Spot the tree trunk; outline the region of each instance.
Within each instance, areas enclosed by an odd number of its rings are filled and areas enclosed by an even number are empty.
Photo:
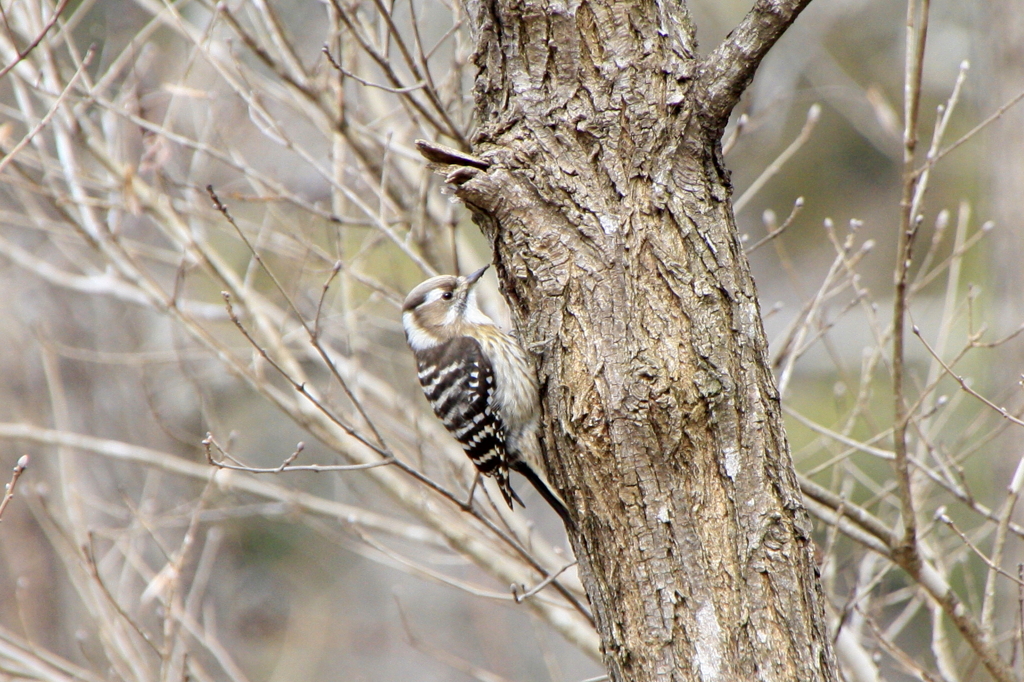
[[[490,0],[468,3],[478,50],[476,160],[425,155],[448,166],[449,179],[493,244],[497,269],[525,345],[535,354],[545,410],[544,435],[551,476],[573,511],[578,531],[571,535],[613,680],[838,680],[816,573],[809,517],[803,507],[786,441],[753,281],[735,229],[728,172],[722,164],[720,138],[729,114],[764,53],[807,2],[761,2],[709,58],[697,58],[693,25],[683,3],[603,0],[569,4],[544,0]]]

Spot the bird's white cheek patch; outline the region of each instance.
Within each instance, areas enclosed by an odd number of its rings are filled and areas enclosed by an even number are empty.
[[[453,306],[448,311],[445,316],[444,320],[442,324],[446,327],[450,327],[454,325],[459,321],[460,315],[460,311],[458,306]]]
[[[423,351],[438,345],[438,341],[435,337],[413,323],[413,312],[407,312],[403,314],[403,324],[406,334],[407,340],[411,348],[415,351]]]

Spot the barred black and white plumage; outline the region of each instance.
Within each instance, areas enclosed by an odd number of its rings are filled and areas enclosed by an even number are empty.
[[[495,398],[495,384],[493,370],[477,341],[471,337],[461,336],[417,353],[418,376],[425,395],[436,415],[462,446],[467,455],[481,473],[496,478],[502,493],[511,508],[513,498],[522,504],[508,481],[508,467],[504,439],[504,426],[492,404]]]
[[[410,292],[403,307],[403,323],[409,344],[416,358],[420,383],[436,415],[457,440],[481,473],[495,479],[510,509],[514,501],[522,503],[509,482],[509,469],[525,476],[570,527],[573,523],[564,503],[546,480],[537,432],[539,427],[539,394],[532,367],[525,353],[516,340],[502,331],[478,308],[473,287],[487,267],[465,277],[439,276],[422,283]]]

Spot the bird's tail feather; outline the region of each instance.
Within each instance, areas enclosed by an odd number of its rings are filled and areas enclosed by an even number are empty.
[[[518,502],[521,507],[525,507],[525,505],[511,486],[508,473],[508,469],[503,466],[498,466],[490,475],[494,477],[499,489],[509,508],[514,510],[513,501]]]
[[[558,514],[568,529],[576,528],[564,501],[552,488],[547,480],[536,472],[527,462],[521,460],[510,464],[511,468],[525,477],[537,490],[544,499]]]

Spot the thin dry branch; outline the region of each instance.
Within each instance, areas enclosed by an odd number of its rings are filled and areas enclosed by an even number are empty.
[[[903,183],[895,274],[895,289],[893,315],[893,380],[895,472],[898,486],[904,532],[903,543],[899,550],[911,566],[920,561],[917,545],[917,523],[908,456],[907,433],[909,418],[906,402],[905,389],[906,376],[904,327],[909,303],[908,294],[908,279],[917,227],[919,223],[914,212],[914,200],[918,187],[913,169],[916,148],[922,73],[929,16],[930,0],[920,0],[920,11],[916,1],[912,0],[907,4],[905,79],[904,84]]]
[[[413,632],[405,612],[396,594],[395,600],[403,628],[409,643],[415,649],[479,682],[510,682],[509,680],[457,656],[446,650],[426,644],[419,639]]]
[[[288,471],[336,472],[359,471],[388,465],[394,463],[394,458],[388,458],[375,462],[351,465],[297,465],[293,463],[304,450],[304,443],[300,442],[293,453],[283,460],[279,466],[270,468],[262,468],[249,466],[234,457],[226,450],[208,433],[202,442],[205,450],[208,463],[220,469],[240,471],[256,474],[278,474]],[[215,449],[225,459],[218,459],[212,454]],[[230,459],[234,464],[229,463],[223,460]]]
[[[981,122],[954,142],[929,158],[925,165],[917,171],[922,174],[927,169],[928,165],[933,165],[966,142],[970,140],[987,127],[1002,117],[1007,111],[1015,106],[1024,99],[1024,90],[1012,98]]]
[[[1019,461],[1007,490],[1007,494],[1000,512],[993,545],[991,563],[998,568],[1002,564],[1012,515],[1020,498],[1021,490],[1024,485],[1024,455]],[[981,621],[983,630],[987,632],[994,632],[994,623],[996,600],[996,569],[992,569],[987,576],[983,600]],[[1018,592],[1024,587],[1024,582],[1015,578],[1018,585]]]
[[[570,568],[577,565],[577,561],[572,561],[548,576],[531,588],[527,589],[525,585],[519,585],[513,584],[510,589],[514,598],[517,603],[534,596],[546,587],[550,585],[563,573]],[[524,591],[520,595],[520,590]]]
[[[697,99],[702,104],[702,113],[711,121],[716,121],[723,127],[730,113],[753,78],[754,74],[762,59],[806,6],[810,4],[810,0],[758,0],[741,22],[704,61],[698,81],[705,94]]]
[[[427,87],[427,82],[420,82],[409,86],[401,87],[391,87],[371,82],[342,67],[335,59],[330,52],[328,46],[324,45],[322,49],[323,53],[333,68],[346,77],[354,80],[365,86],[382,90],[394,94],[404,94]]]
[[[52,12],[49,18],[44,26],[25,48],[19,51],[15,59],[1,69],[0,70],[0,81],[13,69],[21,62],[27,58],[32,51],[36,49],[45,37],[57,22],[71,0],[62,0]]]
[[[9,163],[49,124],[53,117],[63,106],[65,101],[91,62],[95,53],[95,48],[90,48],[85,57],[82,64],[58,96],[50,108],[40,121],[0,160],[0,174]],[[65,4],[69,0],[64,0]]]
[[[941,366],[944,371],[957,382],[963,391],[977,399],[998,414],[1004,419],[1018,426],[1024,426],[1024,420],[1015,416],[1007,409],[996,404],[971,387],[967,380],[953,371],[952,367],[942,359],[923,337],[918,327],[914,324],[913,332],[919,339],[929,353]]]
[[[0,627],[0,665],[8,672],[13,672],[26,678],[48,682],[107,682],[109,677],[98,675],[41,647],[37,644],[26,640],[5,628]]]
[[[3,514],[13,497],[15,492],[15,488],[20,477],[26,469],[29,463],[29,457],[27,454],[21,456],[13,469],[13,473],[10,482],[6,484],[3,498],[0,501],[0,521],[2,521]]]
[[[808,110],[805,123],[800,132],[790,145],[771,162],[765,169],[734,203],[734,212],[739,213],[764,186],[769,180],[775,176],[786,162],[807,142],[820,119],[821,109],[820,104],[814,104]]]
[[[765,244],[773,240],[782,234],[786,229],[792,225],[796,217],[800,212],[804,205],[804,197],[797,197],[789,215],[781,226],[777,226],[775,213],[769,210],[764,212],[763,221],[768,229],[767,234],[745,250],[748,255],[753,253]]]
[[[305,511],[336,520],[344,524],[364,526],[375,531],[397,536],[413,542],[445,547],[443,539],[431,531],[420,526],[296,490],[291,490],[224,470],[215,479],[220,489],[250,494],[290,504]],[[98,438],[81,434],[50,430],[19,423],[0,423],[0,438],[73,448],[115,460],[131,462],[195,480],[207,482],[216,470],[167,453],[118,441]]]

